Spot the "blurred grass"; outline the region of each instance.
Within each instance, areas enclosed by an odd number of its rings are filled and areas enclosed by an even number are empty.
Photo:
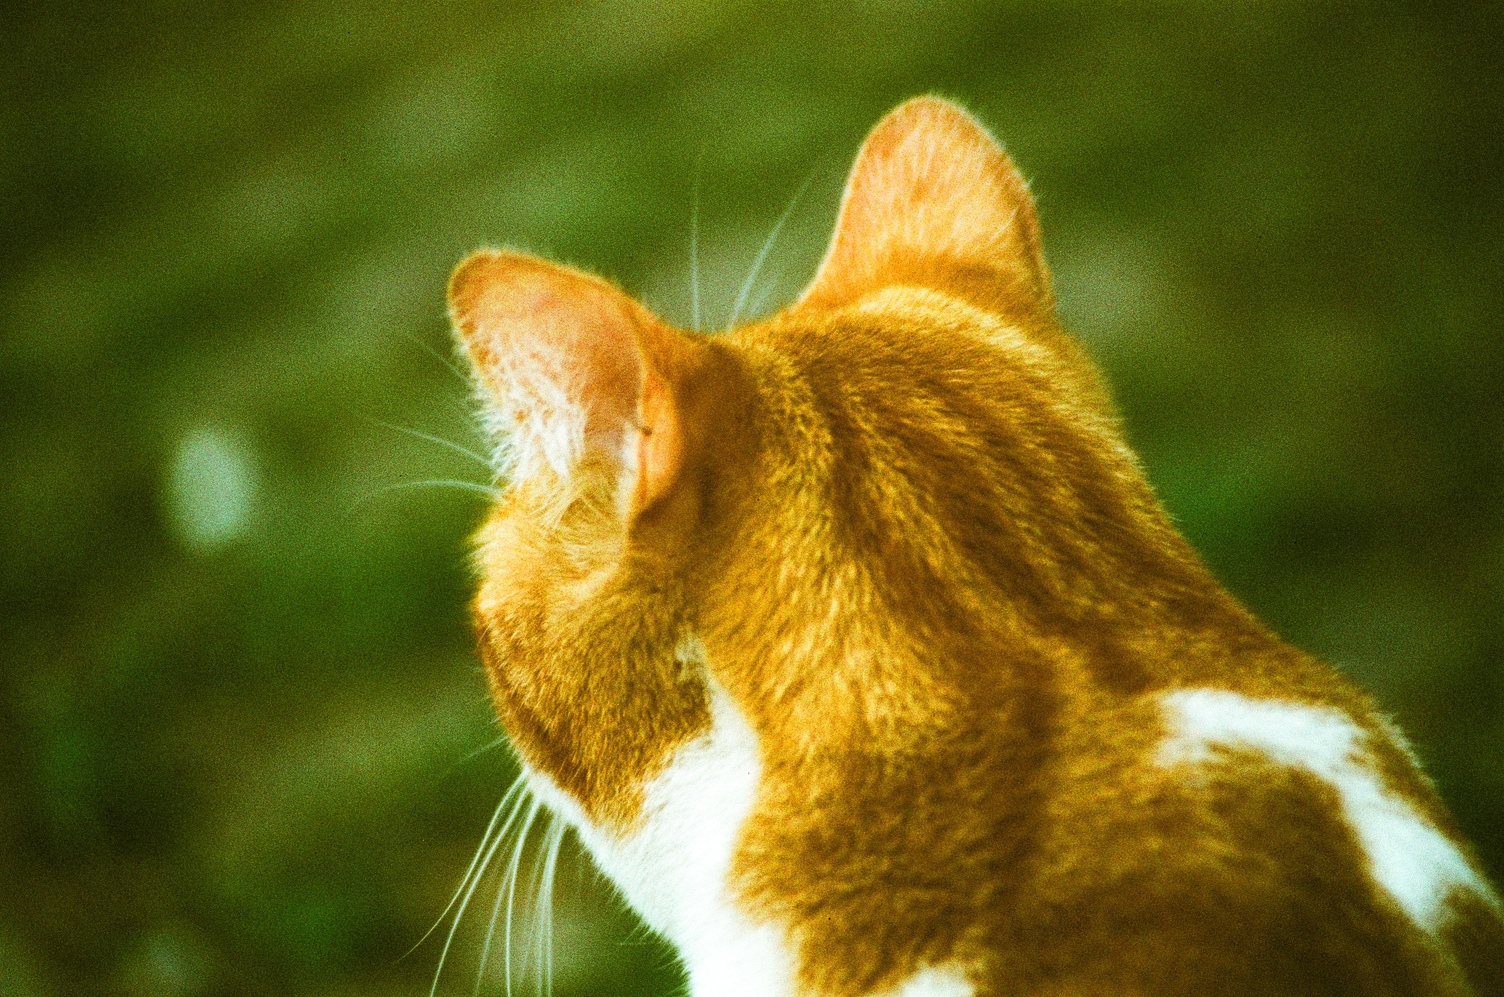
[[[1064,316],[1107,367],[1152,480],[1219,575],[1282,633],[1353,672],[1402,721],[1494,872],[1504,871],[1504,191],[1504,21],[1496,4],[871,4],[49,4],[16,10],[0,30],[0,537],[0,777],[0,994],[409,994],[425,992],[439,956],[436,938],[400,959],[443,908],[513,770],[501,749],[466,758],[496,736],[466,622],[466,538],[484,503],[463,491],[378,488],[427,478],[484,478],[463,456],[378,426],[389,421],[476,447],[462,384],[432,353],[448,354],[442,293],[448,268],[476,244],[523,245],[608,274],[687,325],[689,213],[699,187],[704,316],[721,323],[763,237],[806,176],[814,176],[753,296],[766,311],[794,295],[820,256],[849,158],[865,129],[901,98],[933,90],[961,99],[994,127],[1035,185]],[[678,984],[669,953],[643,936],[587,871],[562,875],[559,994],[668,994]],[[443,992],[471,988],[488,909],[468,919]]]

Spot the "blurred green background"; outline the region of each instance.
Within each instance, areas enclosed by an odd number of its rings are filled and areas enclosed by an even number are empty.
[[[525,246],[613,276],[676,321],[690,322],[689,233],[696,188],[706,324],[721,324],[764,236],[806,177],[813,178],[753,291],[758,312],[790,300],[817,263],[850,158],[865,129],[898,100],[932,90],[962,100],[995,129],[1034,184],[1064,316],[1107,368],[1152,481],[1221,577],[1284,635],[1346,668],[1401,720],[1495,875],[1504,870],[1504,35],[1500,4],[887,4],[677,4],[145,3],[128,6],[57,2],[10,9],[0,33],[0,601],[0,995],[422,994],[432,982],[443,932],[402,957],[441,913],[513,771],[487,704],[466,620],[467,542],[485,499],[453,488],[381,488],[428,479],[486,480],[461,454],[381,425],[392,423],[477,448],[464,385],[451,369],[442,290],[451,265],[480,243]],[[669,994],[680,985],[673,963],[567,849],[558,887],[557,994]],[[458,933],[440,992],[471,993],[495,890],[486,884]],[[494,959],[480,990],[504,992]]]

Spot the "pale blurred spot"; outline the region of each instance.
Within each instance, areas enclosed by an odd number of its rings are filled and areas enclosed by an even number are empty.
[[[1152,332],[1162,313],[1166,264],[1149,239],[1121,231],[1103,230],[1092,236],[1062,239],[1060,246],[1053,246],[1054,279],[1061,318],[1069,329],[1092,347],[1108,352],[1120,352]]]
[[[258,477],[253,454],[244,442],[217,427],[199,426],[190,431],[179,444],[170,471],[166,504],[171,524],[184,544],[196,552],[206,553],[241,537],[248,526],[258,492]]]

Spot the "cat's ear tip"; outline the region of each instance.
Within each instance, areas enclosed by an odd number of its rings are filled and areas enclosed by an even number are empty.
[[[954,119],[975,120],[960,104],[941,95],[931,93],[920,95],[907,99],[895,107],[886,117],[890,119],[899,119],[929,117],[938,117]]]
[[[502,264],[506,251],[487,248],[481,248],[469,253],[451,272],[447,288],[447,298],[451,314],[457,325],[463,327],[474,311],[477,303],[487,286],[495,280],[498,264]]]
[[[923,94],[904,101],[887,113],[873,129],[873,135],[905,136],[915,132],[966,133],[976,137],[984,137],[993,144],[997,144],[995,139],[976,117],[960,104],[948,98],[934,94]]]
[[[452,271],[448,285],[448,298],[452,307],[480,290],[480,285],[488,285],[538,261],[527,254],[508,249],[480,248],[467,255]]]
[[[527,253],[509,249],[484,248],[472,252],[455,267],[449,280],[447,297],[450,315],[456,328],[467,335],[475,334],[478,326],[496,328],[508,321],[515,322],[530,312],[545,311],[581,296],[581,292],[590,289],[591,281],[570,269]]]
[[[1038,234],[1038,221],[1027,183],[992,134],[966,110],[948,99],[926,94],[900,104],[877,123],[863,143],[849,175],[835,231],[826,257],[800,303],[827,306],[845,303],[877,288],[906,283],[954,292],[1003,312],[1051,310],[1053,303]]]

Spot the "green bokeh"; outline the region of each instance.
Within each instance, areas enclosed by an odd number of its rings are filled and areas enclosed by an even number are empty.
[[[465,618],[467,540],[484,500],[457,489],[383,487],[427,479],[485,480],[464,455],[381,425],[388,422],[478,448],[463,382],[449,369],[442,292],[448,269],[476,244],[522,245],[613,276],[675,321],[690,322],[689,229],[698,189],[702,321],[721,325],[767,231],[807,176],[813,178],[751,294],[757,312],[791,299],[819,259],[848,161],[863,131],[899,99],[930,90],[960,99],[994,127],[1034,184],[1064,316],[1107,368],[1150,476],[1185,530],[1231,587],[1284,635],[1346,668],[1400,718],[1492,871],[1504,871],[1504,81],[1499,5],[805,3],[793,4],[35,4],[0,25],[0,778],[0,995],[420,994],[431,984],[443,931],[403,957],[443,909],[512,773],[487,705]],[[679,984],[671,956],[611,903],[609,890],[565,849],[556,928],[557,994],[670,994]],[[495,888],[485,885],[457,935],[441,992],[471,992]]]

